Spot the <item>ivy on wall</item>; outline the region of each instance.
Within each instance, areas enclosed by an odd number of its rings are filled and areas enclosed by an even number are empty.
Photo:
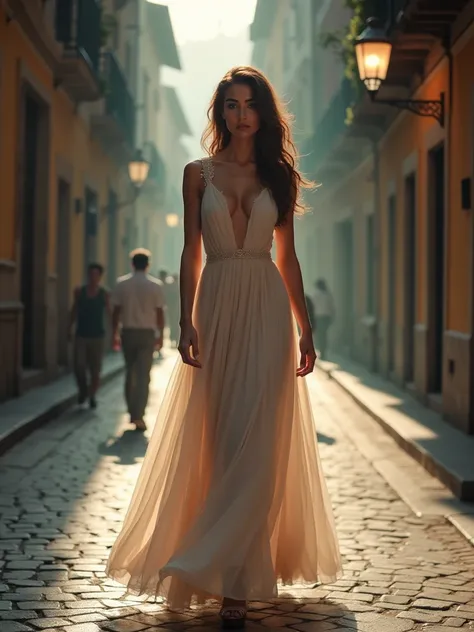
[[[114,34],[118,26],[118,21],[115,15],[102,12],[101,21],[101,46],[104,47],[110,43],[110,39]]]
[[[350,81],[355,91],[355,102],[364,90],[359,79],[354,45],[357,38],[363,30],[365,19],[366,0],[344,0],[345,6],[350,10],[352,15],[348,23],[344,29],[322,33],[320,37],[321,45],[326,49],[332,50],[342,61],[345,75]],[[349,125],[353,122],[353,108],[355,103],[353,103],[346,109],[346,124]]]

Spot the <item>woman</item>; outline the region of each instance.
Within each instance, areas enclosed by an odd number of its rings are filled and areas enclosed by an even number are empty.
[[[277,583],[331,581],[339,575],[340,561],[333,520],[318,456],[315,430],[306,385],[302,378],[312,372],[316,358],[306,309],[300,270],[294,249],[293,216],[299,206],[298,190],[303,181],[296,169],[289,128],[272,88],[261,72],[247,66],[231,70],[218,85],[209,110],[210,123],[204,138],[208,140],[210,157],[185,166],[183,186],[185,243],[181,263],[181,334],[179,349],[183,363],[176,367],[165,395],[122,532],[111,553],[107,574],[128,586],[130,593],[163,595],[173,608],[214,597],[223,599],[221,614],[224,627],[241,627],[245,621],[247,600],[267,600],[277,596]],[[270,255],[274,230],[278,253],[275,267]],[[201,238],[208,256],[202,271]],[[299,350],[293,312],[300,328]]]

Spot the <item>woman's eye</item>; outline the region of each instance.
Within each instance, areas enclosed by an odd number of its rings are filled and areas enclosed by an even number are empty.
[[[249,103],[248,106],[250,109],[254,109],[256,106],[256,104],[254,103]]]
[[[232,103],[227,105],[228,109],[235,109],[236,105]]]

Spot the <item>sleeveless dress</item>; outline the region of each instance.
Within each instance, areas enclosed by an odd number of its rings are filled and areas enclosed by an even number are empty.
[[[108,576],[127,586],[128,593],[163,596],[174,609],[221,596],[242,600],[267,600],[277,596],[277,584],[332,582],[340,575],[341,564],[333,518],[318,454],[316,432],[305,380],[296,376],[298,357],[298,336],[286,288],[270,253],[278,211],[269,191],[264,188],[253,203],[243,249],[238,249],[225,197],[214,185],[212,159],[203,159],[203,175],[206,185],[201,204],[202,236],[207,258],[197,289],[193,319],[199,338],[201,370],[177,362],[166,392],[121,533],[113,547],[106,569]]]

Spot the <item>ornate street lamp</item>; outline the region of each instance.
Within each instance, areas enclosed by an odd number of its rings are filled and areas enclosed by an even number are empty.
[[[141,150],[137,149],[134,156],[133,160],[129,162],[128,167],[128,171],[130,179],[134,186],[138,188],[142,186],[147,179],[150,167],[150,163],[144,159],[143,155]]]
[[[365,86],[373,102],[389,105],[408,110],[418,115],[435,118],[443,128],[445,111],[444,102],[444,93],[441,93],[439,100],[386,99],[376,99],[377,93],[387,76],[392,50],[392,44],[384,28],[381,27],[376,18],[370,18],[365,29],[357,39],[355,49],[359,75]]]
[[[128,164],[128,174],[133,187],[133,196],[129,199],[115,204],[112,210],[117,211],[124,207],[134,205],[140,193],[140,189],[147,179],[150,167],[150,163],[144,159],[141,149],[137,149],[132,160]],[[105,219],[110,211],[109,206],[107,205],[102,209],[101,222]]]
[[[166,215],[166,223],[168,227],[173,228],[177,227],[179,223],[179,216],[175,213],[170,213]]]

